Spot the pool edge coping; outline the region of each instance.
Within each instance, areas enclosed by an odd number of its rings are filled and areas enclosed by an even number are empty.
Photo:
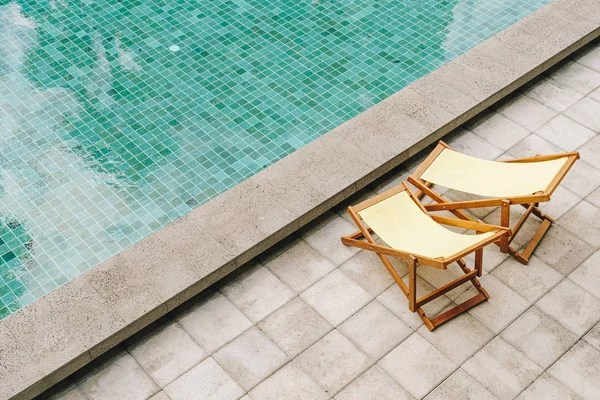
[[[47,389],[291,234],[351,195],[525,84],[600,35],[600,11],[592,9],[596,0],[555,0],[415,82],[262,171],[38,300],[0,321],[0,381],[9,383],[9,388],[0,388],[0,398],[31,398]]]

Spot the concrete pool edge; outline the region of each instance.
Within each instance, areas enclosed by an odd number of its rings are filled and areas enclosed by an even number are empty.
[[[594,9],[594,1],[566,1],[557,0],[365,112],[170,225],[6,319],[0,322],[0,380],[4,383],[0,389],[0,397],[28,398],[44,390],[246,262],[422,149],[505,96],[599,35],[600,11]]]

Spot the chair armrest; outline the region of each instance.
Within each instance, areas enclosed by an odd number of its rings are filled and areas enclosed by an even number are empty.
[[[511,231],[506,227],[499,226],[486,224],[478,222],[452,218],[435,215],[431,215],[434,221],[445,225],[454,226],[477,231],[482,232]]]

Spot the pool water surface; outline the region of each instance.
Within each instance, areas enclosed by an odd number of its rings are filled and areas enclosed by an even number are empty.
[[[0,320],[318,137],[539,8],[551,0],[386,0],[344,1],[204,0],[200,1],[64,0],[0,1]]]

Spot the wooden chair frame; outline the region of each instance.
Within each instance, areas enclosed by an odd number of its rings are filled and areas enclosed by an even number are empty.
[[[413,312],[417,312],[427,328],[431,331],[440,325],[457,316],[489,298],[488,294],[482,287],[477,277],[481,277],[483,269],[483,247],[500,240],[509,233],[507,228],[485,224],[478,222],[430,215],[404,181],[402,184],[363,202],[355,206],[348,207],[348,212],[360,231],[341,238],[343,244],[375,252],[408,300],[408,308]],[[432,258],[406,252],[400,250],[377,244],[371,234],[372,230],[363,220],[358,213],[363,210],[398,193],[406,191],[424,213],[440,224],[475,230],[477,232],[496,232],[495,234],[447,258]],[[417,298],[416,278],[418,265],[424,265],[444,270],[455,261],[465,275],[437,289],[421,298]],[[453,308],[431,319],[427,317],[422,307],[431,301],[467,282],[471,282],[478,294]],[[408,264],[408,286],[402,279],[389,260],[388,256],[406,260]],[[475,252],[474,270],[469,269],[463,259],[466,255]]]
[[[550,197],[579,157],[579,153],[575,152],[531,157],[518,159],[500,161],[507,163],[516,163],[542,161],[547,161],[567,157],[567,161],[545,190],[530,195],[501,198],[494,198],[453,202],[446,199],[433,191],[430,187],[432,183],[421,179],[422,175],[444,149],[455,150],[442,141],[440,142],[413,174],[408,177],[408,181],[419,189],[416,195],[420,198],[425,194],[437,203],[424,205],[427,211],[437,211],[448,210],[462,220],[475,221],[461,210],[464,209],[497,206],[501,207],[501,226],[510,229],[509,234],[505,237],[498,244],[502,252],[509,254],[522,264],[527,264],[531,255],[540,242],[546,232],[554,221],[551,217],[545,214],[538,208],[540,202],[548,202]],[[543,221],[528,244],[520,253],[510,245],[531,214]],[[511,229],[510,225],[510,209],[511,205],[520,205],[527,210]]]

